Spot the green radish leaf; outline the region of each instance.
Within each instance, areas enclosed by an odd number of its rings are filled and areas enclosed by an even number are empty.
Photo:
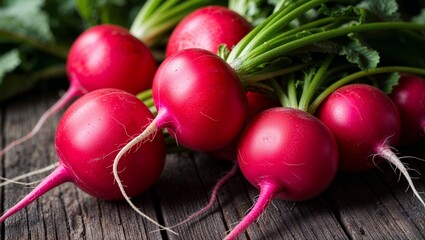
[[[45,42],[53,40],[53,35],[50,29],[48,16],[42,9],[45,0],[9,0],[4,2],[4,6],[0,8],[0,36],[5,35],[4,32],[9,32],[30,38],[34,38],[40,41],[44,41]]]
[[[19,51],[16,49],[14,49],[0,56],[0,85],[2,82],[4,77],[8,72],[12,71],[17,67],[18,67],[21,61],[19,55]]]
[[[399,81],[400,75],[398,72],[394,72],[389,74],[384,74],[383,79],[379,79],[379,81],[376,81],[377,87],[383,91],[387,94],[389,94],[391,93],[393,88],[398,85]]]
[[[357,64],[361,70],[376,68],[380,60],[379,53],[375,50],[370,48],[363,44],[359,38],[357,38],[355,34],[349,34],[349,41],[342,41],[342,47],[339,53],[341,55],[346,56],[346,58],[349,62]]]
[[[121,25],[124,24],[123,19],[123,11],[126,11],[126,16],[131,14],[122,8],[133,6],[130,0],[76,0],[76,7],[82,19],[90,26],[91,26],[103,23],[112,23]],[[143,4],[144,1],[138,1],[139,4]]]
[[[222,44],[218,47],[218,51],[217,55],[221,57],[224,60],[226,60],[230,52],[230,51],[227,46],[228,45]]]
[[[81,17],[82,18],[87,22],[91,24],[95,21],[97,13],[97,8],[93,7],[95,6],[95,0],[76,0],[76,7]]]
[[[250,22],[255,26],[259,24],[272,13],[276,6],[285,1],[282,0],[228,0],[228,8],[238,13]]]
[[[362,2],[358,5],[358,6],[366,10],[377,18],[381,20],[382,21],[399,21],[400,19],[400,15],[398,11],[398,5],[396,0],[366,0]]]
[[[425,9],[422,9],[421,13],[418,15],[412,18],[412,22],[420,23],[421,24],[425,24]]]

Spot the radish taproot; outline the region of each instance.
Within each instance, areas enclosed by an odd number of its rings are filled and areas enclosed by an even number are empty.
[[[409,174],[407,169],[391,148],[397,145],[400,134],[400,118],[399,113],[395,105],[389,97],[381,90],[371,85],[363,84],[350,84],[341,87],[332,93],[322,102],[317,111],[317,117],[327,125],[334,135],[337,140],[340,154],[340,169],[344,171],[357,172],[369,170],[374,168],[385,159],[399,170],[406,179],[414,194],[425,207],[425,203],[417,191]]]
[[[92,27],[85,31],[74,41],[68,54],[66,65],[68,78],[70,82],[70,86],[63,96],[49,109],[44,113],[31,131],[24,136],[12,142],[2,150],[0,152],[0,156],[7,152],[14,147],[32,138],[40,129],[44,123],[51,115],[65,107],[73,99],[94,90],[105,88],[117,88],[135,94],[151,87],[153,77],[156,70],[156,62],[149,48],[142,42],[131,35],[129,31],[122,27],[109,24],[105,24]]]
[[[142,129],[148,125],[153,116],[147,107],[133,95],[122,90],[114,89],[99,89],[91,92],[78,99],[66,111],[60,121],[56,132],[55,143],[59,164],[56,169],[25,197],[14,206],[5,212],[0,218],[1,223],[13,214],[27,206],[36,199],[50,190],[66,182],[71,182],[87,193],[97,198],[108,200],[121,200],[123,197],[112,173],[111,166],[117,152],[124,145],[136,134]],[[165,164],[165,142],[162,133],[158,132],[155,136],[133,148],[131,152],[122,157],[122,161],[119,166],[119,173],[129,197],[139,195],[153,185],[159,177]]]
[[[207,7],[200,8],[188,15],[178,24],[171,34],[166,47],[166,56],[169,56],[178,51],[189,48],[200,48],[208,50],[214,53],[218,53],[219,45],[225,44],[229,50],[240,41],[253,27],[246,19],[237,13],[223,6],[205,6]]]
[[[410,145],[419,142],[425,135],[425,79],[416,75],[408,74],[402,74],[399,80],[399,84],[393,87],[390,97],[392,99],[400,113],[401,123],[400,145]]]
[[[241,170],[246,179],[254,186],[260,189],[260,194],[254,206],[250,211],[226,237],[227,240],[234,239],[252,224],[265,210],[271,199],[276,198],[293,201],[300,201],[310,199],[319,195],[330,185],[336,174],[338,167],[338,150],[336,142],[330,130],[320,121],[312,115],[299,109],[282,107],[276,107],[264,111],[254,117],[243,131],[238,147],[238,162]]]

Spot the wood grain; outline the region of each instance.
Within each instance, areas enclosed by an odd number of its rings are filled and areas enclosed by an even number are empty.
[[[381,164],[379,169],[364,173],[355,174],[339,173],[331,187],[320,196],[309,201],[296,203],[275,199],[258,221],[247,230],[239,239],[414,239],[425,239],[425,209],[413,195],[404,179],[399,177],[388,164]],[[1,226],[1,239],[117,239],[121,240],[136,239],[222,239],[226,234],[246,213],[255,201],[258,191],[243,178],[242,174],[238,172],[220,191],[216,202],[212,208],[192,221],[181,225],[174,229],[179,235],[157,230],[155,226],[138,215],[124,202],[110,202],[96,199],[83,192],[70,183],[65,184],[49,192],[18,213],[8,219]],[[207,204],[214,184],[232,167],[231,163],[214,158],[204,153],[168,154],[164,171],[159,180],[150,190],[133,200],[141,210],[161,223],[170,226],[180,222]],[[39,91],[1,103],[0,134],[0,142],[2,146],[30,131],[42,113],[58,99],[60,92],[56,89],[43,88]],[[1,158],[0,174],[9,178],[44,167],[57,161],[54,143],[55,129],[62,113],[53,116],[33,139],[15,148]],[[31,187],[11,184],[1,189],[1,212],[10,207],[31,190]],[[410,154],[424,158],[424,142],[415,147],[401,148],[399,155],[405,156]],[[425,173],[425,163],[414,159],[404,159],[411,167],[421,173]],[[413,173],[418,178],[414,180],[419,192],[425,192],[425,176]],[[29,182],[40,180],[45,174],[24,179]]]

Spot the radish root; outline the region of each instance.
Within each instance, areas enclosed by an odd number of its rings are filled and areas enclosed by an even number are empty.
[[[407,181],[414,194],[422,204],[425,208],[425,203],[419,193],[416,189],[414,185],[411,177],[409,173],[408,174],[408,170],[405,166],[393,151],[387,146],[383,146],[379,148],[378,155],[383,158],[390,162],[393,165],[399,170],[401,174],[403,174]]]
[[[177,223],[169,228],[174,228],[190,221],[208,210],[212,207],[216,200],[218,192],[222,186],[232,178],[236,174],[238,169],[239,169],[238,165],[235,161],[234,164],[229,172],[228,172],[217,182],[212,191],[211,197],[208,204],[201,209],[196,212],[192,214],[187,218],[181,222]]]
[[[169,231],[174,234],[179,235],[176,232],[164,226],[163,226],[147,215],[134,205],[130,198],[125,191],[124,186],[121,181],[119,177],[118,165],[120,160],[125,153],[131,150],[131,148],[148,138],[151,134],[155,134],[158,129],[157,129],[155,120],[154,119],[141,134],[137,136],[124,146],[118,153],[114,160],[113,167],[113,175],[124,198],[131,207],[134,210],[140,215],[146,219],[160,228],[160,230],[165,230]]]
[[[0,188],[12,183],[23,185],[32,185],[40,182],[42,180],[38,181],[30,182],[26,182],[18,181],[24,178],[40,174],[55,169],[58,165],[58,163],[54,163],[46,167],[36,170],[26,173],[16,177],[9,179],[10,178],[1,177],[0,175],[0,180],[2,180],[5,182],[0,183]]]
[[[32,130],[28,133],[20,138],[13,141],[7,145],[4,149],[0,150],[0,156],[2,156],[18,145],[23,143],[27,141],[33,137],[38,133],[42,126],[47,120],[48,118],[61,109],[74,98],[82,94],[82,90],[78,82],[79,81],[74,81],[74,82],[60,99],[45,112],[40,118]]]

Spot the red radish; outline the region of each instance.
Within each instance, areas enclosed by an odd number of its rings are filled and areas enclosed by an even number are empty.
[[[390,97],[397,107],[400,113],[401,125],[400,145],[408,145],[416,143],[423,139],[425,132],[425,79],[415,75],[402,74],[399,80],[399,84],[393,88]]]
[[[237,162],[237,148],[238,138],[236,138],[228,145],[222,148],[215,151],[211,151],[208,153],[217,158],[227,160],[233,162],[233,166],[217,183],[212,190],[210,199],[207,205],[198,211],[192,214],[187,218],[183,221],[171,227],[172,228],[188,222],[193,219],[209,210],[213,205],[217,197],[219,189],[234,176],[237,174],[239,168]],[[251,119],[255,115],[260,112],[266,109],[277,106],[276,102],[272,101],[272,99],[264,94],[258,92],[248,91],[246,94],[248,102],[248,109],[247,120]]]
[[[337,140],[340,154],[340,168],[345,171],[365,171],[373,168],[385,159],[395,166],[404,175],[413,191],[422,204],[425,204],[414,186],[411,178],[405,166],[390,148],[397,145],[400,134],[400,120],[399,113],[395,105],[387,95],[376,87],[365,84],[350,84],[339,88],[328,96],[321,104],[317,113],[318,118],[324,122],[332,132]]]
[[[206,6],[198,9],[185,17],[176,27],[173,31],[168,41],[166,51],[166,56],[169,56],[178,51],[189,48],[200,48],[208,50],[214,53],[218,53],[218,48],[221,44],[225,44],[230,49],[240,41],[246,34],[252,30],[253,26],[243,17],[237,13],[223,6]]]
[[[170,135],[174,137],[178,143],[192,150],[205,151],[211,151],[224,147],[235,139],[244,124],[247,112],[247,103],[246,96],[236,72],[220,57],[206,50],[193,48],[180,51],[164,60],[155,75],[152,88],[152,96],[158,112],[155,118],[144,131],[120,150],[115,159],[113,169],[116,180],[120,183],[117,167],[121,157],[132,147],[155,133],[160,129],[166,128]],[[123,196],[127,194],[122,191]]]
[[[336,142],[330,130],[314,116],[304,111],[292,108],[276,107],[264,111],[253,118],[244,130],[240,139],[238,151],[238,163],[243,174],[250,183],[260,189],[260,195],[253,208],[235,228],[226,236],[227,240],[234,239],[252,224],[262,213],[273,198],[295,201],[307,200],[315,197],[322,193],[331,183],[335,176],[338,168],[338,150]]]
[[[28,205],[37,198],[53,188],[66,182],[71,182],[87,193],[95,197],[107,200],[119,200],[123,197],[112,173],[112,164],[116,154],[122,146],[126,144],[135,134],[148,125],[153,116],[147,107],[133,95],[124,91],[116,89],[102,89],[88,93],[73,103],[64,114],[59,123],[56,133],[55,142],[59,163],[58,167],[48,176],[32,191],[17,204],[11,208],[0,218],[0,222]],[[158,133],[148,141],[141,143],[130,152],[123,157],[119,169],[119,173],[126,190],[130,196],[135,196],[145,191],[159,178],[165,163],[165,142],[162,132]]]
[[[136,94],[151,87],[152,82],[156,69],[156,63],[150,49],[142,42],[136,38],[126,29],[115,25],[106,24],[93,27],[87,30],[76,39],[70,50],[67,61],[67,72],[71,81],[77,81],[80,85],[83,91],[91,91],[102,88],[115,88],[123,90],[133,94]]]
[[[47,119],[54,113],[61,109],[74,98],[94,90],[104,88],[117,88],[135,94],[151,87],[154,74],[156,70],[156,63],[148,47],[142,42],[131,35],[127,29],[118,26],[105,24],[92,27],[81,34],[72,45],[67,60],[67,73],[70,83],[69,89],[66,92],[49,110],[44,113],[35,126],[28,134],[12,142],[0,152],[0,156],[7,152],[15,146],[28,140],[36,134]]]
[[[257,114],[265,110],[270,108],[279,106],[279,104],[277,100],[270,97],[265,94],[259,92],[251,91],[247,91],[246,96],[247,94],[248,108],[248,114],[247,119],[249,120],[255,116]]]
[[[257,114],[267,109],[278,106],[278,102],[273,100],[272,98],[262,93],[258,92],[251,91],[247,91],[246,93],[248,105],[248,112],[246,120],[247,122]],[[237,149],[238,139],[235,139],[232,143],[222,148],[215,151],[209,152],[212,156],[222,159],[230,161],[237,161]]]
[[[247,100],[243,89],[238,77],[234,71],[223,59],[208,51],[201,49],[185,49],[167,58],[159,67],[154,79],[152,89],[152,96],[158,112],[156,117],[141,135],[134,139],[135,144],[144,139],[159,129],[166,128],[179,144],[193,150],[206,151],[218,149],[230,143],[240,131],[244,123],[247,112]],[[123,148],[123,153],[127,150]]]

